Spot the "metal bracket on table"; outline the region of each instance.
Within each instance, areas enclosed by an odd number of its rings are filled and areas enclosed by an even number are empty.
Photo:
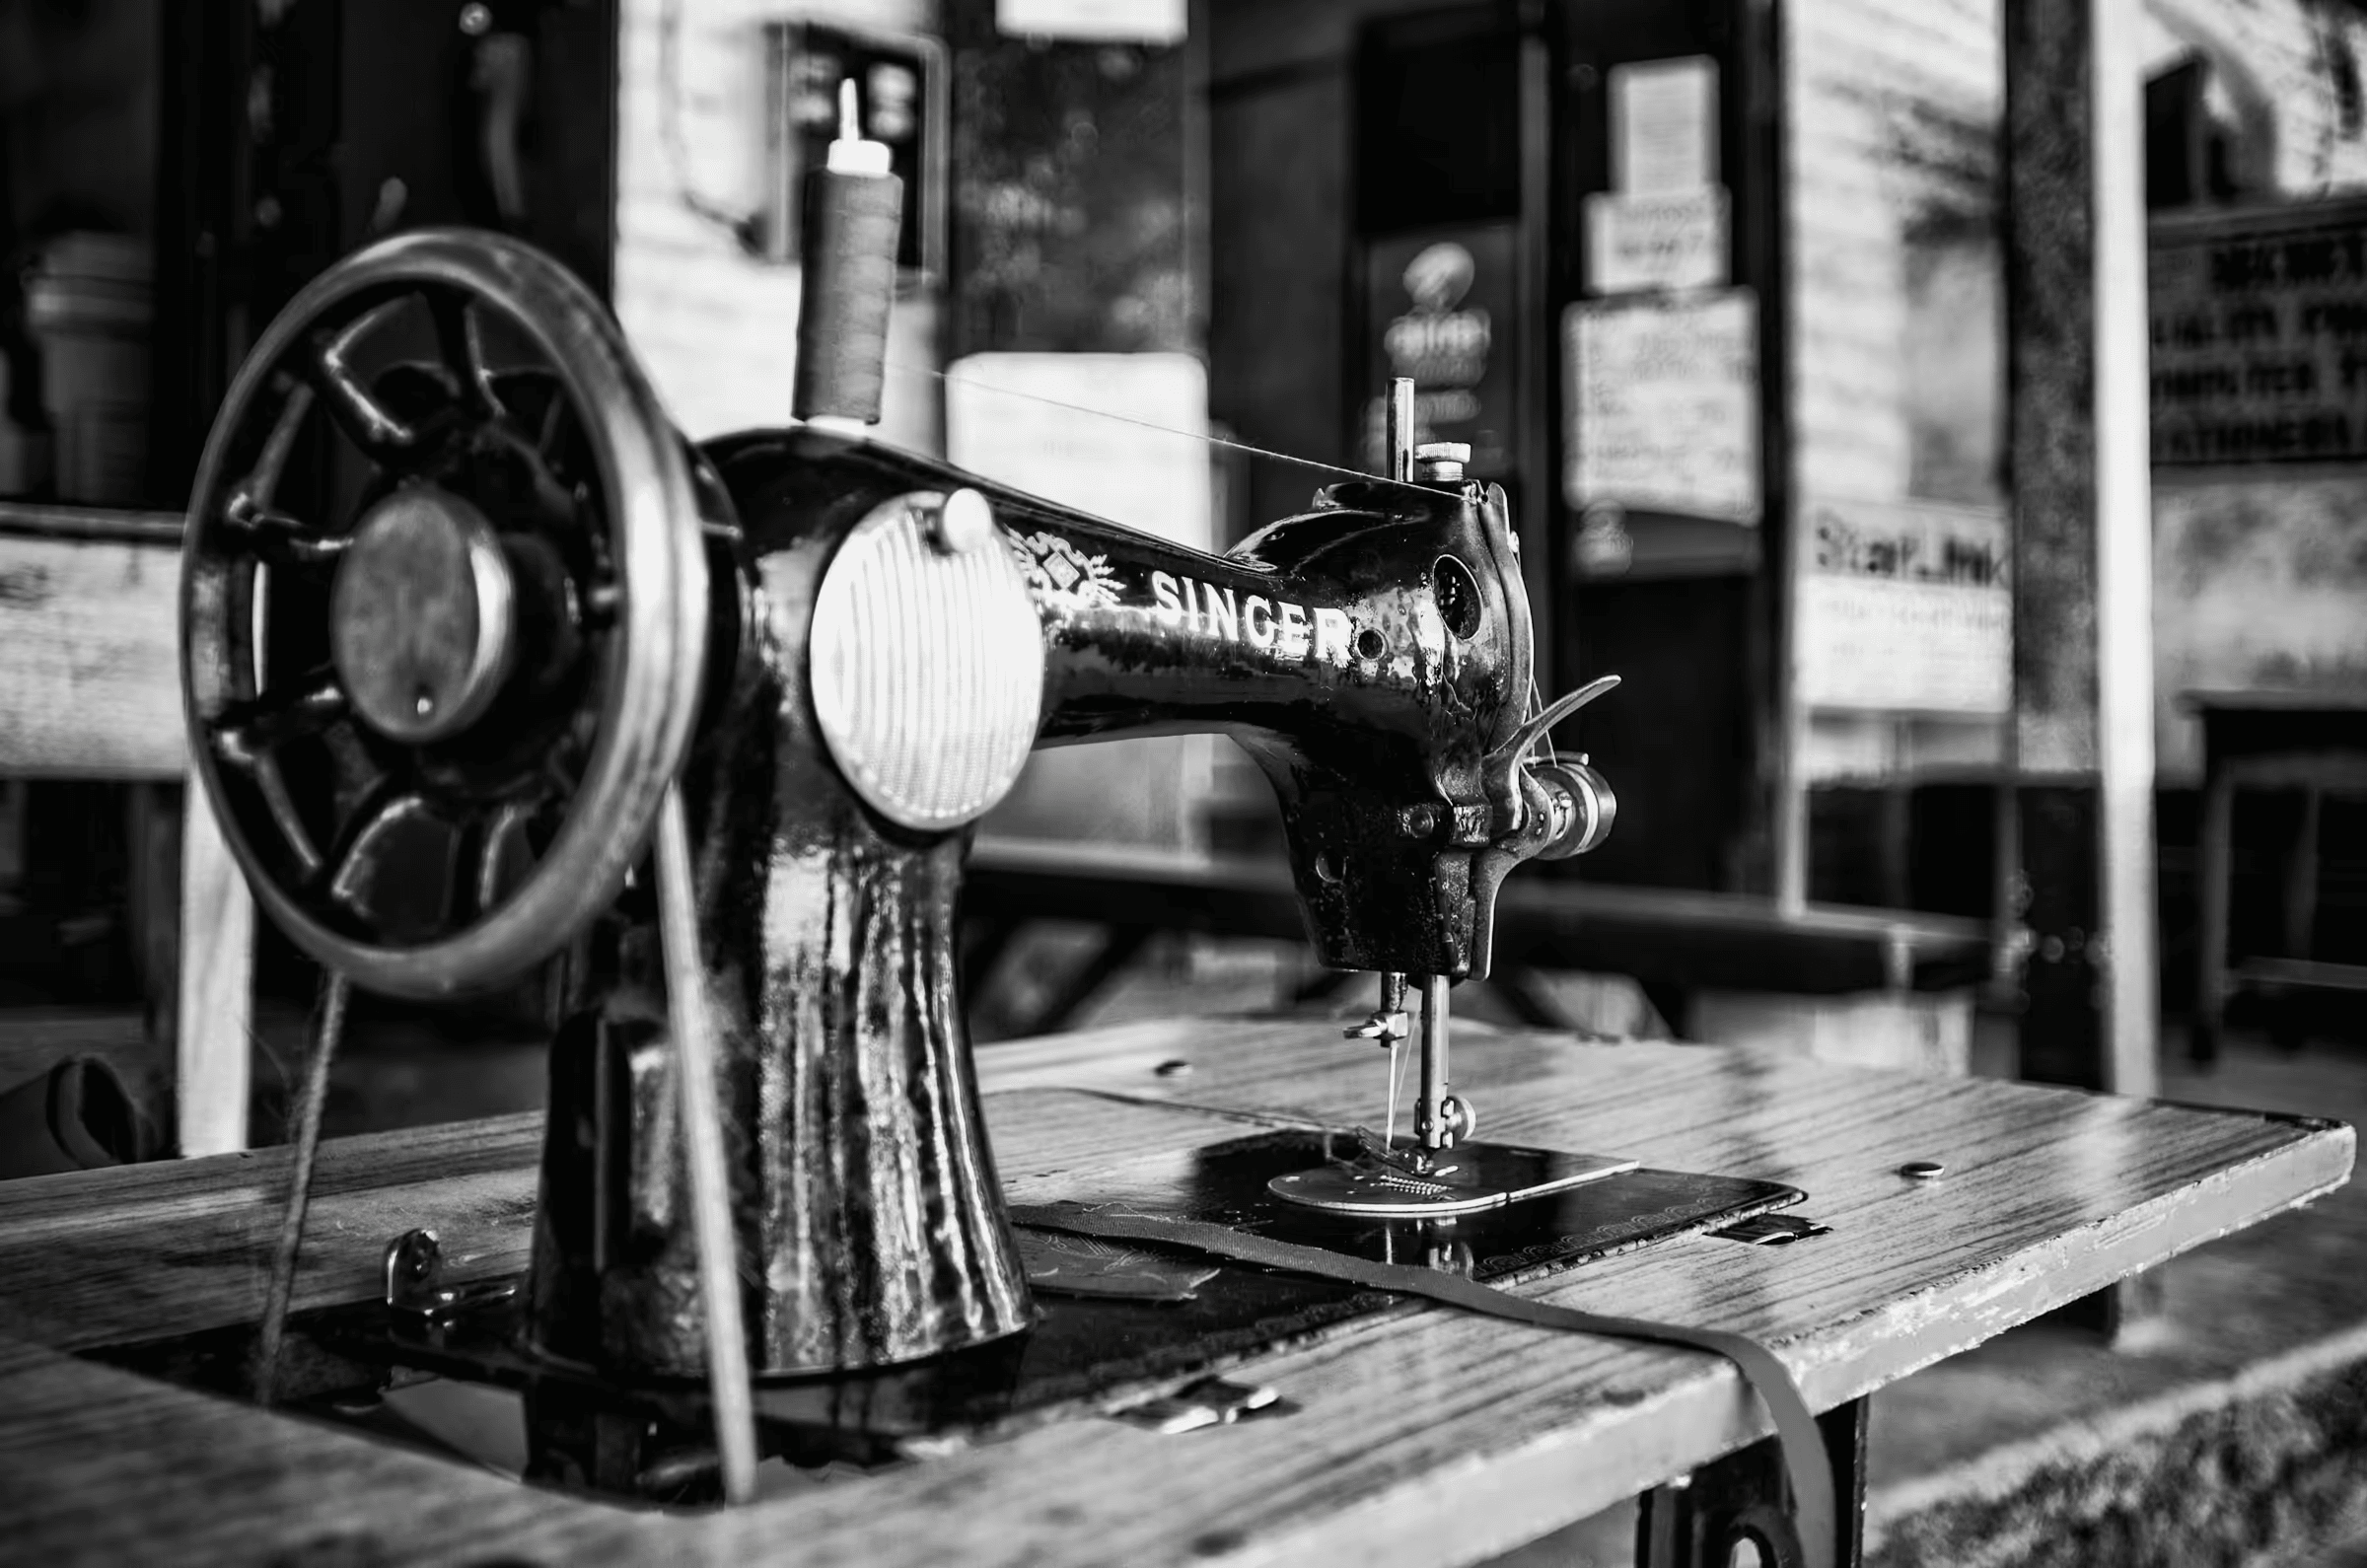
[[[1284,1414],[1296,1408],[1271,1388],[1233,1383],[1210,1376],[1182,1387],[1171,1393],[1112,1413],[1114,1417],[1162,1434],[1178,1434],[1216,1425],[1229,1424],[1254,1415]]]
[[[447,1319],[472,1307],[513,1297],[518,1287],[514,1280],[490,1280],[459,1285],[445,1285],[439,1236],[433,1230],[417,1229],[401,1234],[389,1243],[385,1254],[385,1303],[392,1310],[412,1314],[432,1323]]]
[[[1784,1214],[1761,1214],[1708,1233],[1712,1237],[1757,1246],[1781,1246],[1818,1236],[1830,1234],[1832,1228],[1809,1217]]]
[[[1699,1468],[1685,1480],[1645,1492],[1639,1500],[1635,1560],[1638,1568],[1730,1568],[1747,1563],[1758,1568],[1801,1568],[1805,1561],[1779,1444],[1769,1437]],[[1867,1399],[1859,1398],[1833,1408],[1818,1418],[1833,1470],[1838,1535],[1832,1560],[1836,1568],[1862,1568]]]

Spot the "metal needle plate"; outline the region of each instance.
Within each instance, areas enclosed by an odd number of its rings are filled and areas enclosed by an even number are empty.
[[[1276,1176],[1266,1183],[1271,1194],[1296,1204],[1336,1213],[1390,1217],[1447,1216],[1482,1211],[1638,1169],[1638,1160],[1477,1142],[1428,1154],[1427,1169],[1411,1139],[1401,1139],[1386,1159],[1369,1151],[1362,1157]]]

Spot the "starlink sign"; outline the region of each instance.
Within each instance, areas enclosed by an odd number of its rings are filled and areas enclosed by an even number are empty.
[[[1352,623],[1346,611],[1327,607],[1315,607],[1207,584],[1156,570],[1149,577],[1158,612],[1170,621],[1218,640],[1238,642],[1284,660],[1318,660],[1343,667],[1349,663]]]

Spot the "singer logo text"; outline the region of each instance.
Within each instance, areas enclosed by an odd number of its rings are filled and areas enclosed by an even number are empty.
[[[1150,579],[1154,600],[1162,617],[1215,639],[1242,643],[1285,661],[1321,661],[1344,668],[1350,661],[1352,623],[1346,611],[1327,607],[1315,607],[1203,583],[1156,570]]]

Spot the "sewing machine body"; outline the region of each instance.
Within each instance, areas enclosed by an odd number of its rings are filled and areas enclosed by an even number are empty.
[[[1574,700],[1535,702],[1524,593],[1498,496],[1443,470],[1341,485],[1221,557],[1185,549],[815,426],[689,446],[671,429],[598,304],[530,251],[486,238],[413,235],[339,264],[265,334],[217,426],[185,532],[183,679],[194,768],[263,907],[330,968],[392,993],[436,998],[560,955],[548,1116],[353,1141],[335,1153],[293,1319],[251,1267],[285,1218],[256,1188],[301,1190],[310,1151],[118,1173],[106,1225],[62,1224],[38,1191],[10,1204],[14,1321],[101,1367],[8,1346],[28,1451],[62,1477],[142,1474],[49,1513],[30,1538],[143,1542],[196,1518],[223,1558],[267,1539],[308,1551],[323,1461],[369,1540],[423,1562],[503,1549],[753,1557],[817,1543],[853,1559],[941,1560],[993,1530],[1047,1560],[1335,1552],[1343,1530],[1397,1531],[1442,1561],[1469,1545],[1440,1481],[1553,1502],[1504,1534],[1526,1539],[1748,1441],[1730,1384],[1694,1360],[1618,1343],[1508,1362],[1500,1331],[1355,1285],[1357,1270],[1230,1263],[1080,1238],[1058,1208],[1183,1222],[1399,1266],[1503,1282],[1589,1261],[1587,1297],[1676,1323],[1709,1319],[1789,1349],[1826,1405],[2348,1176],[2348,1131],[1969,1083],[1941,1098],[1907,1080],[1689,1048],[1588,1051],[1537,1036],[1482,1046],[1478,1081],[1544,1149],[1478,1149],[1443,1072],[1447,986],[1487,969],[1494,888],[1520,860],[1585,846],[1609,824],[1600,779],[1531,748]],[[1362,1132],[1381,1059],[1311,1023],[1175,1024],[1141,1036],[1047,1041],[996,1058],[995,1139],[1026,1228],[1010,1225],[963,1026],[954,937],[968,831],[1035,748],[1180,729],[1233,735],[1274,781],[1310,938],[1325,961],[1383,973],[1367,1042],[1407,1043],[1406,984],[1421,982],[1424,1075],[1410,1146]],[[520,1394],[523,1490],[413,1453],[390,1408],[424,1373]],[[1323,1407],[1318,1423],[1256,1423],[1190,1460],[1085,1427],[1108,1412],[1159,1431],[1279,1407],[1270,1390],[1177,1386],[1242,1368]],[[732,1434],[767,1456],[876,1469],[849,1489],[704,1514],[606,1508],[549,1487],[672,1505],[757,1498]],[[1557,1173],[1400,1211],[1291,1199],[1298,1176],[1444,1188],[1509,1151]],[[280,1396],[395,1441],[374,1444],[121,1376],[121,1367],[240,1394],[273,1391],[253,1345],[288,1324]],[[1836,1232],[1810,1249],[1660,1243],[1794,1203],[1813,1185],[1819,1216],[1725,1231],[1755,1244]],[[187,1484],[171,1497],[104,1405],[125,1393]],[[371,471],[358,488],[281,483],[337,439]],[[483,317],[501,317],[542,364],[490,353]],[[1679,1170],[1566,1152],[1636,1144]],[[700,1126],[719,1137],[721,1182],[701,1188]],[[127,1223],[154,1183],[192,1202]],[[1386,1316],[1351,1337],[1306,1353],[1334,1324]],[[1946,1155],[1949,1183],[1901,1176]]]
[[[685,773],[698,857],[702,945],[723,1053],[726,1126],[738,1157],[741,1246],[762,1287],[750,1294],[756,1370],[771,1375],[891,1365],[1018,1333],[1033,1318],[982,1137],[958,983],[957,911],[966,835],[886,821],[847,782],[858,769],[910,770],[895,753],[949,742],[932,729],[993,682],[1041,681],[1032,745],[1208,729],[1240,740],[1276,783],[1311,936],[1329,964],[1462,975],[1474,967],[1471,861],[1495,835],[1483,763],[1524,715],[1529,648],[1501,496],[1472,485],[1343,487],[1224,557],[1188,550],[856,438],[797,429],[731,437],[706,449],[740,521],[730,559],[735,614],[716,618],[709,668],[729,671]],[[534,1296],[535,1339],[557,1356],[644,1373],[694,1374],[701,1364],[694,1265],[665,1097],[673,1091],[657,975],[621,957],[578,985],[585,1013],[559,1035]],[[888,557],[910,580],[862,584],[862,617],[817,615],[845,551],[859,530],[896,527],[964,491],[986,498],[995,532],[974,547],[1009,553],[1040,631],[1041,660],[1006,648],[1007,669],[965,669],[962,616],[992,619],[992,599],[938,591],[958,553],[919,547]],[[905,706],[832,739],[817,717],[818,687],[834,677]],[[625,918],[603,950],[655,955],[648,924]]]
[[[694,451],[670,428],[610,321],[566,273],[511,241],[432,232],[385,241],[319,279],[267,331],[224,406],[192,501],[184,588],[184,677],[195,765],[263,907],[330,970],[394,993],[436,998],[557,955],[551,1086],[529,1278],[478,1331],[484,1367],[528,1360],[611,1390],[720,1374],[719,1333],[756,1379],[861,1376],[986,1350],[1040,1321],[986,1140],[961,996],[956,927],[968,834],[1038,748],[1195,730],[1232,736],[1274,785],[1309,938],[1324,963],[1382,973],[1382,1006],[1358,1033],[1398,1053],[1409,980],[1424,998],[1414,1139],[1311,1135],[1266,1150],[1262,1186],[1207,1200],[1230,1222],[1473,1265],[1455,1217],[1513,1203],[1533,1225],[1483,1225],[1506,1256],[1568,1258],[1589,1248],[1542,1195],[1634,1167],[1633,1160],[1470,1144],[1476,1113],[1447,1086],[1447,987],[1487,970],[1495,889],[1520,860],[1588,848],[1611,820],[1601,776],[1535,751],[1550,723],[1611,683],[1539,707],[1526,596],[1503,494],[1443,460],[1330,487],[1223,556],[1187,549],[819,424],[727,437]],[[440,1297],[433,1241],[391,1245],[386,1309],[444,1318],[473,1304]],[[1797,1196],[1780,1184],[1728,1182],[1686,1210],[1678,1229]],[[728,1276],[743,1332],[713,1310]]]

